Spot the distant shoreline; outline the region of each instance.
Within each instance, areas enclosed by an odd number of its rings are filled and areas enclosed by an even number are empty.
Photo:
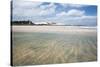
[[[17,26],[19,27],[23,26],[21,27],[28,26],[38,26],[36,27],[45,26],[43,27],[48,26],[52,26],[50,27],[54,26],[58,26],[57,27],[61,26],[64,27],[62,26],[70,27],[74,27],[87,28],[97,28],[97,26],[74,26],[68,25],[70,26],[66,25],[12,25],[12,27]]]

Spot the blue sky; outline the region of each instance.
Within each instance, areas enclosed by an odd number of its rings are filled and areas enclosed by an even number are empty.
[[[79,25],[96,25],[97,23],[97,6],[93,5],[87,5],[73,4],[57,3],[41,2],[28,1],[24,1],[20,0],[22,1],[13,0],[13,10],[12,19],[13,21],[17,20],[21,21],[19,20],[30,20],[35,23],[40,22],[54,22],[62,24],[66,24]]]

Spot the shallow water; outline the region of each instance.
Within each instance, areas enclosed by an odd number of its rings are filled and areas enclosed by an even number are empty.
[[[68,33],[65,34],[61,33],[44,33],[36,32],[38,33],[34,32],[13,32],[12,36],[13,40],[13,45],[12,43],[13,47],[13,53],[12,58],[13,56],[13,65],[30,65],[34,64],[32,65],[41,64],[50,64],[65,63],[82,62],[92,61],[96,61],[97,59],[97,33],[95,32],[90,34],[88,33],[83,34],[77,33],[70,33],[72,34]]]

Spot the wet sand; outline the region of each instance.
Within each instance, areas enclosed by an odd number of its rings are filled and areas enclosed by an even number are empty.
[[[87,28],[83,27],[79,27],[75,26],[77,27],[73,26],[12,26],[12,31],[15,32],[54,32],[58,33],[56,32],[68,33],[72,33],[76,32],[80,33],[91,32],[89,33],[93,32],[96,32],[96,29]]]

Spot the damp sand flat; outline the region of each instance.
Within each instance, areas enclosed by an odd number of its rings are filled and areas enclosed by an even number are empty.
[[[78,27],[62,26],[12,26],[12,30],[13,32],[12,36],[13,40],[13,56],[12,54],[13,60],[13,65],[30,65],[45,64],[49,64],[62,63],[66,63],[81,62],[96,61],[97,59],[97,32],[95,28],[86,28]]]
[[[76,33],[76,32],[80,33],[91,32],[89,33],[96,31],[96,29],[95,28],[91,28],[90,26],[90,28],[84,27],[79,27],[75,26],[77,27],[73,26],[11,26],[13,27],[12,30],[14,32],[45,32],[43,33],[48,32],[57,32],[55,33],[59,32],[64,33],[64,32],[69,33]]]

